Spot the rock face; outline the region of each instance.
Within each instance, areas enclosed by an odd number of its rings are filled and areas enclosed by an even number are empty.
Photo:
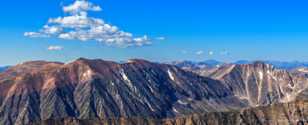
[[[199,76],[193,73],[187,72],[171,65],[157,64],[142,60],[130,60],[129,63],[119,64],[114,62],[99,60],[94,60],[81,59],[67,64],[52,62],[37,61],[24,63],[11,68],[5,72],[0,74],[0,124],[5,125],[17,124],[19,125],[32,123],[35,121],[42,121],[50,119],[57,119],[70,118],[82,120],[87,119],[129,118],[137,117],[142,118],[154,118],[159,119],[176,117],[188,115],[194,113],[198,113],[218,111],[227,111],[245,106],[219,81]]]
[[[280,102],[289,102],[294,100],[297,94],[305,88],[307,88],[308,82],[306,78],[300,76],[294,75],[285,70],[276,69],[271,65],[260,62],[256,62],[252,64],[234,65],[228,66],[227,71],[231,71],[225,74],[225,69],[222,74],[220,70],[214,73],[214,78],[220,80],[224,83],[233,91],[235,95],[242,99],[247,101],[249,105],[254,106],[266,105],[275,103]]]

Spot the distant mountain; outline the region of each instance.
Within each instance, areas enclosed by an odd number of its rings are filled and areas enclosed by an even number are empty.
[[[220,65],[224,64],[224,63],[214,60],[208,60],[199,62],[189,61],[175,61],[168,64],[176,65],[177,66],[186,69],[184,68],[198,69],[207,68],[216,67]]]
[[[270,64],[276,67],[277,68],[283,69],[290,70],[302,67],[308,67],[308,62],[303,62],[295,61],[291,62],[275,61],[262,61],[265,63]],[[239,61],[234,62],[234,64],[250,64],[254,62],[254,61],[241,60]]]
[[[234,110],[239,108],[246,107],[238,98],[219,81],[199,76],[171,65],[153,63],[143,60],[131,60],[127,63],[117,63],[108,61],[98,60],[79,59],[71,63],[66,64],[55,62],[36,61],[28,62],[12,67],[8,70],[0,75],[0,125],[23,124],[29,124],[33,122],[38,122],[46,120],[59,120],[65,118],[69,118],[82,120],[93,119],[126,118],[171,118],[179,116],[185,116],[194,113],[198,113],[224,111]]]
[[[195,68],[201,69],[205,67],[209,67],[212,68],[216,66],[220,66],[226,64],[251,64],[255,62],[255,61],[242,60],[236,61],[232,63],[226,63],[214,60],[208,60],[204,61],[197,62],[191,61],[176,61],[169,64],[171,64],[176,65],[182,68],[188,68],[186,69],[192,68],[197,69]],[[292,69],[307,67],[308,69],[308,62],[303,62],[295,61],[291,62],[275,61],[262,61],[262,62],[273,65],[274,66],[277,68],[288,70],[294,70]]]
[[[3,72],[9,68],[9,66],[4,66],[6,67],[0,67],[0,73]]]
[[[265,62],[273,65],[278,68],[286,69],[287,70],[291,70],[297,68],[304,67],[308,67],[308,62],[301,62],[297,61],[289,62],[273,61],[265,61]]]

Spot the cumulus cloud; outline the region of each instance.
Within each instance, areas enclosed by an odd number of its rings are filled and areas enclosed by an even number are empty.
[[[49,46],[47,49],[47,50],[52,51],[58,51],[63,50],[63,47],[61,46]]]
[[[84,11],[100,11],[102,10],[100,6],[95,5],[87,1],[83,0],[78,0],[80,1],[75,1],[75,3],[71,5],[63,7],[63,11],[66,12],[72,13],[74,14]]]
[[[67,16],[54,18],[50,18],[47,23],[44,27],[37,32],[27,32],[23,35],[31,38],[36,37],[53,37],[66,40],[92,41],[95,41],[103,43],[107,45],[113,45],[121,47],[138,46],[148,45],[151,44],[151,40],[145,35],[140,37],[136,37],[131,33],[120,30],[118,27],[107,23],[102,19],[88,16],[89,11],[97,12],[102,11],[101,7],[90,2],[86,0],[76,0],[73,4],[63,7],[63,12],[67,14]],[[164,37],[160,37],[159,40],[164,40]]]

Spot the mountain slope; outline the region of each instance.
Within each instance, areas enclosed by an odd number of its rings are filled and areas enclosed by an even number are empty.
[[[262,62],[255,62],[252,64],[245,64],[237,65],[235,64],[225,65],[217,69],[209,75],[209,77],[222,81],[236,96],[245,101],[251,106],[255,106],[266,105],[275,103],[280,102],[286,102],[293,101],[298,93],[308,86],[308,82],[307,78],[302,76],[293,74],[285,70],[277,69],[273,66],[269,64],[266,64]]]
[[[245,107],[238,99],[234,97],[232,92],[227,89],[221,82],[207,78],[202,77],[170,65],[157,64],[142,60],[130,60],[129,63],[119,64],[114,62],[98,60],[79,59],[71,63],[66,64],[55,62],[51,62],[37,61],[24,63],[11,68],[5,72],[0,74],[0,124],[6,125],[17,124],[28,124],[34,121],[43,121],[49,119],[59,119],[68,118],[81,119],[130,118],[134,117],[151,118],[165,118],[188,115],[194,113],[200,113],[218,111],[227,111],[231,109]]]
[[[102,124],[107,125],[115,125],[113,124],[120,125],[301,125],[308,124],[308,109],[307,111],[308,104],[308,100],[303,101],[298,101],[281,104],[282,103],[269,106],[258,107],[256,108],[244,109],[239,111],[227,112],[215,112],[199,114],[195,114],[184,117],[171,118],[167,119],[138,118],[133,118],[103,119],[99,119],[83,120],[71,118],[66,118],[59,120],[51,120],[53,119],[37,122],[34,124],[41,125],[47,125],[51,124],[56,125],[98,125]]]

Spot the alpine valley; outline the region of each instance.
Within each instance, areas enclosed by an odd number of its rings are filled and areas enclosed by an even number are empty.
[[[155,63],[140,59],[134,59],[121,63],[99,59],[93,60],[81,58],[69,63],[38,61],[27,62],[10,67],[0,74],[0,125],[111,125],[285,125],[308,124],[308,70],[304,67],[281,68],[266,62],[254,62],[226,64],[215,61],[209,61],[205,63],[176,62],[169,64]]]

